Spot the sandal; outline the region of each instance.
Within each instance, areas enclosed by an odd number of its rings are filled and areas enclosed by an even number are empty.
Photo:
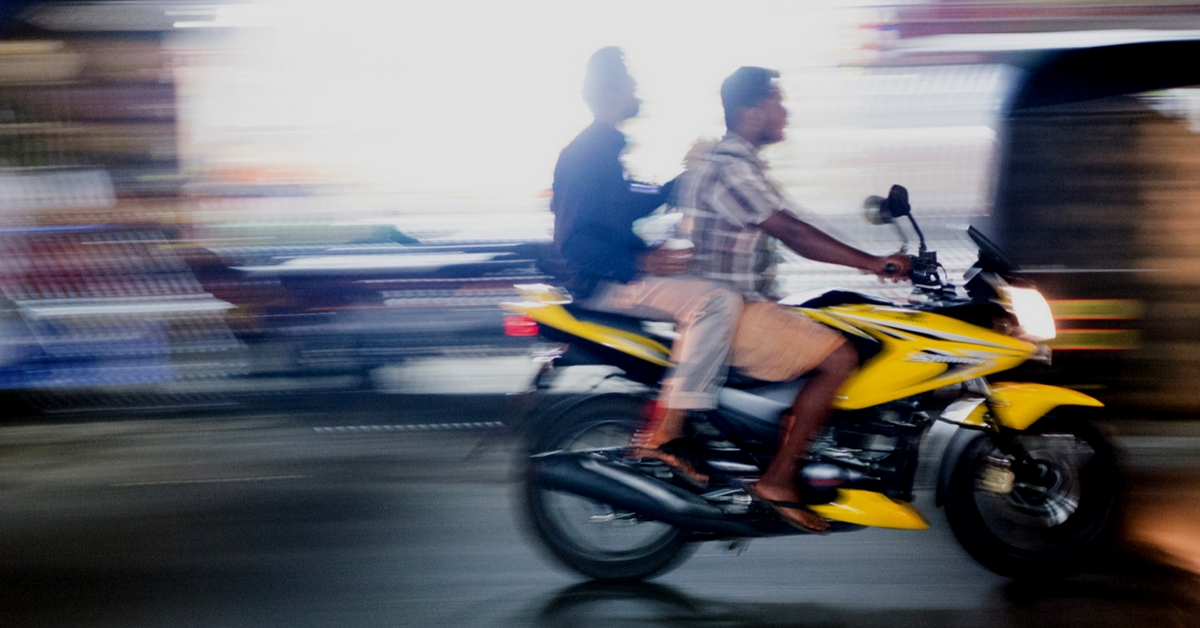
[[[670,468],[676,476],[697,488],[707,488],[709,477],[697,470],[696,465],[699,461],[699,455],[693,443],[685,438],[678,438],[667,442],[657,447],[641,446],[632,447],[629,452],[628,457],[632,459],[650,459],[658,461]]]
[[[787,513],[788,511],[799,510],[815,514],[802,503],[785,500],[772,500],[762,496],[755,491],[756,483],[745,485],[746,492],[755,501],[761,504],[773,512],[786,523],[801,532],[818,535],[829,535],[829,529],[818,529],[810,527],[799,518]]]

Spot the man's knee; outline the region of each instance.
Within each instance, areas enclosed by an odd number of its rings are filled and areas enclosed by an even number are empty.
[[[712,316],[718,316],[728,320],[732,323],[738,321],[741,316],[743,305],[742,297],[737,293],[724,287],[714,286],[706,293],[705,312]]]
[[[818,367],[818,370],[841,379],[847,378],[857,370],[859,363],[857,351],[851,343],[845,342],[827,356]]]

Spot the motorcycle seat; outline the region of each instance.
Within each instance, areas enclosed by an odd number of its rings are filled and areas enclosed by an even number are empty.
[[[737,367],[729,366],[726,381],[724,387],[739,389],[749,389],[779,383],[756,379],[743,373]]]

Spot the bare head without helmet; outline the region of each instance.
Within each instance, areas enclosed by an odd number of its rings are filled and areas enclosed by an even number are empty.
[[[721,95],[727,129],[737,134],[755,146],[762,146],[782,141],[785,137],[784,132],[788,119],[788,112],[782,103],[783,95],[778,85],[779,72],[765,68],[744,65],[726,78],[721,87]]]
[[[636,97],[636,82],[629,73],[624,60],[624,54],[619,48],[610,46],[599,50],[590,57],[586,68],[583,92],[583,98],[596,118],[615,125],[620,122],[637,116],[640,110],[641,101]]]

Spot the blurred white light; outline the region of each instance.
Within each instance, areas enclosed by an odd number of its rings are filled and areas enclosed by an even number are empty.
[[[449,2],[384,4],[370,0],[350,0],[332,6],[324,0],[257,3],[260,14],[222,16],[220,6],[212,24],[253,23],[267,26],[229,34],[227,40],[237,51],[225,71],[182,70],[191,97],[186,152],[206,160],[216,156],[315,165],[336,181],[358,183],[383,193],[476,195],[515,194],[534,198],[549,187],[557,153],[592,119],[580,96],[585,62],[594,51],[609,44],[623,47],[645,104],[642,117],[625,125],[632,142],[625,164],[636,178],[661,183],[682,171],[681,159],[696,138],[724,133],[718,90],[721,80],[740,65],[762,65],[790,71],[798,67],[830,65],[837,54],[856,47],[863,36],[854,13],[807,3],[750,2],[732,15],[727,3],[615,0],[601,12],[543,0],[508,3]],[[181,29],[200,28],[201,20],[180,20]],[[721,33],[719,46],[713,44],[712,33]]]
[[[1025,332],[1023,337],[1034,342],[1044,342],[1056,338],[1056,329],[1052,312],[1045,298],[1036,289],[1008,287],[1004,287],[1000,290],[1008,300],[1021,328]]]

